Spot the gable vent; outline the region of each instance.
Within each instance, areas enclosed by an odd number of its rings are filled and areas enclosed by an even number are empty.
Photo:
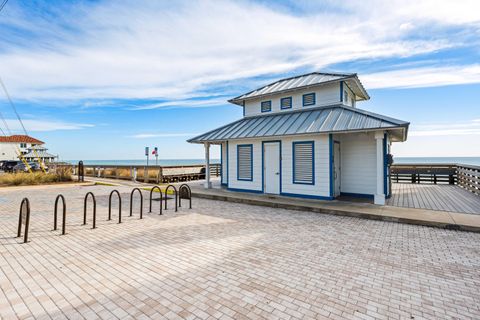
[[[265,101],[261,102],[261,112],[267,112],[271,111],[271,101]]]
[[[310,142],[293,142],[293,183],[300,184],[314,184],[314,147],[313,142],[309,141]]]
[[[315,93],[311,93],[307,94],[304,94],[303,97],[303,106],[307,106],[314,105],[315,103]]]
[[[281,109],[288,109],[292,107],[292,97],[285,97],[287,98],[282,98],[281,101]]]
[[[253,181],[253,158],[252,154],[253,150],[253,146],[251,145],[237,145],[237,179],[240,180]]]

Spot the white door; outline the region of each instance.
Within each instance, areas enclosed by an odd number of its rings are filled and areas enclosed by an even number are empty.
[[[340,195],[341,191],[341,160],[340,147],[340,143],[335,141],[334,146],[334,196],[336,197]]]
[[[281,143],[277,142],[264,143],[264,187],[265,193],[276,194],[280,194],[280,144]]]

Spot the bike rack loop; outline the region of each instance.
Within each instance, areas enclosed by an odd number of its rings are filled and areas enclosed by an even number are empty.
[[[144,218],[143,217],[143,195],[140,189],[139,188],[135,188],[131,191],[130,198],[130,216],[134,215],[133,214],[133,195],[137,190],[140,195],[140,219]]]
[[[118,223],[121,223],[121,196],[118,190],[114,190],[110,193],[109,198],[109,206],[108,217],[107,221],[111,220],[111,205],[112,197],[114,193],[117,194],[119,203],[118,214],[119,212],[119,218]]]
[[[92,192],[88,192],[85,197],[84,200],[84,214],[83,225],[86,225],[87,211],[87,201],[90,194],[93,201],[93,224],[92,229],[95,229],[96,227],[96,200],[94,195]]]
[[[189,209],[192,209],[192,199],[191,188],[186,184],[182,184],[179,188],[179,207],[181,207],[181,200],[183,199],[188,199],[189,201]],[[184,197],[184,193],[186,193],[187,197],[186,198]]]
[[[170,184],[170,186],[169,184],[165,190],[165,210],[167,210],[168,194],[168,190],[171,188],[173,188],[175,195],[175,212],[179,211],[178,210],[178,195],[177,190],[175,186]]]
[[[65,235],[66,233],[66,204],[65,199],[63,195],[59,194],[56,198],[55,200],[54,215],[54,226],[53,230],[57,230],[57,211],[58,203],[61,198],[62,202],[62,211],[63,209],[62,217],[63,221],[62,222],[62,235]]]
[[[23,198],[23,199],[20,206],[19,217],[19,221],[18,228],[17,237],[21,237],[22,218],[24,205],[26,206],[26,217],[25,222],[24,239],[24,243],[28,243],[28,236],[30,217],[30,203],[28,199],[29,198]]]
[[[149,207],[149,211],[151,214],[152,210],[152,195],[155,189],[159,191],[160,199],[160,215],[162,215],[162,205],[163,197],[161,189],[159,186],[155,186],[150,190]]]

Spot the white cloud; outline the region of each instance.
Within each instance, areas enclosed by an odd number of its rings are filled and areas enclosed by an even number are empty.
[[[22,119],[22,121],[29,132],[59,131],[60,130],[76,130],[93,127],[93,125],[89,124],[75,123],[53,120],[46,120],[26,119]],[[6,119],[7,124],[10,130],[14,133],[19,134],[23,134],[23,130],[20,123],[17,119]]]
[[[223,105],[227,103],[225,98],[211,98],[213,99],[191,100],[185,100],[187,99],[179,100],[173,100],[165,102],[156,103],[148,104],[144,104],[137,106],[133,106],[132,109],[138,110],[163,109],[168,109],[181,107],[183,108],[188,107],[192,108],[201,107],[211,107]]]
[[[475,135],[480,135],[480,122],[476,120],[463,122],[453,123],[442,123],[424,124],[420,125],[412,126],[412,130],[409,132],[409,136],[438,136]]]
[[[476,83],[480,83],[480,64],[474,64],[465,66],[454,66],[405,69],[367,74],[362,76],[362,81],[367,89],[388,88],[404,88],[427,87]]]
[[[182,137],[189,136],[193,137],[199,134],[200,133],[140,133],[142,134],[138,134],[130,136],[132,138],[140,139],[155,138],[161,138],[178,137]]]
[[[431,52],[457,45],[456,40],[448,40],[431,35],[428,39],[408,38],[409,34],[426,25],[470,25],[478,23],[479,1],[469,1],[439,4],[435,1],[403,1],[392,4],[378,1],[344,3],[344,10],[334,11],[319,10],[315,13],[298,15],[246,1],[242,2],[224,1],[147,2],[131,1],[117,2],[109,1],[61,8],[61,15],[52,22],[49,16],[15,10],[7,18],[10,24],[40,35],[40,41],[32,40],[28,48],[8,44],[0,52],[0,72],[15,99],[29,99],[162,98],[180,100],[190,98],[196,91],[225,81],[290,71],[300,67],[320,69],[333,64],[357,59],[408,56]],[[436,84],[433,80],[427,79],[427,83]]]

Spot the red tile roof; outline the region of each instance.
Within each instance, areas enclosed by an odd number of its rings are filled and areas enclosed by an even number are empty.
[[[25,143],[40,144],[44,144],[44,142],[34,138],[27,135],[12,135],[10,136],[0,136],[0,143],[4,142],[17,143]]]

